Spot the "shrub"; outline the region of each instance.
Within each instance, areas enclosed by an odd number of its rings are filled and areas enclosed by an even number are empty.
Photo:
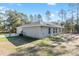
[[[66,48],[66,46],[62,45],[63,46],[59,46],[62,48]]]
[[[34,45],[45,46],[49,45],[50,41],[48,38],[43,38],[45,39],[41,39],[32,43],[36,44]]]
[[[74,45],[77,47],[79,47],[79,45]]]
[[[61,37],[53,36],[52,36],[48,38],[50,39],[50,40],[59,42],[64,41]]]
[[[48,45],[48,41],[42,41],[37,44],[40,46],[42,46],[45,45],[43,46]]]

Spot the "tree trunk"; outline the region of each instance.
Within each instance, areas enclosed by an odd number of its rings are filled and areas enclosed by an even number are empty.
[[[78,28],[79,24],[79,20],[78,18],[79,12],[78,14],[79,8],[77,8],[77,33],[79,33],[79,26]]]

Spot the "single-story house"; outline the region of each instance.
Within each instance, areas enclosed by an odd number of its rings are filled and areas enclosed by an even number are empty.
[[[18,31],[16,31],[18,35],[21,33],[26,36],[32,37],[35,38],[43,38],[51,35],[55,35],[58,34],[63,33],[63,31],[64,27],[61,26],[56,24],[50,23],[52,24],[48,23],[49,24],[45,23],[30,23],[32,24],[28,24],[21,26],[17,27],[16,30]]]

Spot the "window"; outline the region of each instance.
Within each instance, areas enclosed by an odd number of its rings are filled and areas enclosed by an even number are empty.
[[[53,33],[55,33],[55,28],[53,28]]]
[[[59,28],[59,32],[61,33],[61,28]]]
[[[57,27],[56,29],[56,34],[57,32]]]
[[[57,28],[53,28],[53,33],[57,33]]]
[[[51,32],[51,28],[48,28],[48,34],[52,33]]]

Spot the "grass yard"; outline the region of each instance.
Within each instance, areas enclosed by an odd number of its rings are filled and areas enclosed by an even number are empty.
[[[32,39],[28,37],[26,38],[27,37],[16,36],[14,37],[6,37],[0,38],[0,55],[8,55],[12,53],[16,52],[16,48],[19,46],[26,44],[32,41]]]
[[[22,45],[16,48],[17,49],[17,52],[9,55],[16,55],[16,56],[60,56],[61,55],[62,56],[62,55],[65,55],[67,56],[70,55],[70,56],[73,56],[76,55],[76,56],[79,55],[79,51],[78,51],[79,50],[79,43],[78,42],[79,42],[79,36],[76,37],[75,35],[76,39],[72,40],[65,41],[62,39],[63,38],[63,36],[59,36],[59,37],[53,36],[53,37],[47,37],[47,38],[43,38],[43,39],[36,40],[29,43],[27,44]],[[67,37],[66,39],[68,39]],[[65,36],[66,37],[66,35]],[[67,36],[68,37],[68,36]]]
[[[28,56],[56,56],[56,55],[60,55],[67,52],[68,51],[64,50],[64,48],[65,46],[61,46],[59,50],[61,50],[61,51],[56,50],[56,47],[58,47],[59,44],[57,40],[53,40],[49,38],[43,38],[43,39],[39,39],[39,40],[34,41],[30,43],[22,46],[20,46],[17,49],[18,52],[15,53],[15,54],[12,54],[12,55],[20,55],[20,56],[24,56],[24,55],[27,56],[28,55]],[[59,39],[60,40],[60,39]],[[62,41],[61,41],[62,42]],[[62,50],[61,50],[62,49]]]
[[[28,37],[16,36],[14,37],[8,37],[0,38],[0,55],[16,56],[52,56],[67,55],[79,55],[79,51],[78,53],[79,47],[79,42],[78,44],[79,40],[79,36],[77,36],[77,38],[75,40],[65,41],[61,38],[63,38],[63,36],[57,36],[49,37],[41,39],[37,39]],[[66,39],[68,39],[67,37]],[[65,36],[66,38],[66,35]]]
[[[52,40],[49,40],[49,38],[40,39],[39,40],[35,38],[30,38],[30,37],[15,36],[15,37],[4,37],[4,38],[0,38],[0,55],[31,55],[32,54],[32,55],[52,55],[52,54],[50,54],[50,51],[52,53],[52,51],[50,50],[50,48],[53,49],[51,48],[52,46],[51,46],[51,43],[53,43],[53,41]],[[41,48],[45,47],[44,51],[43,49],[41,50]],[[35,52],[37,52],[36,50],[38,50],[38,52],[39,54],[37,54]],[[25,51],[23,54],[21,52]],[[44,54],[41,54],[43,52]],[[34,50],[36,48],[36,50]],[[31,51],[32,49],[33,51]],[[20,51],[19,53],[18,51]],[[27,52],[26,54],[25,52]],[[25,50],[26,50],[26,51]],[[2,52],[3,51],[3,52]],[[31,51],[31,52],[30,51]]]

